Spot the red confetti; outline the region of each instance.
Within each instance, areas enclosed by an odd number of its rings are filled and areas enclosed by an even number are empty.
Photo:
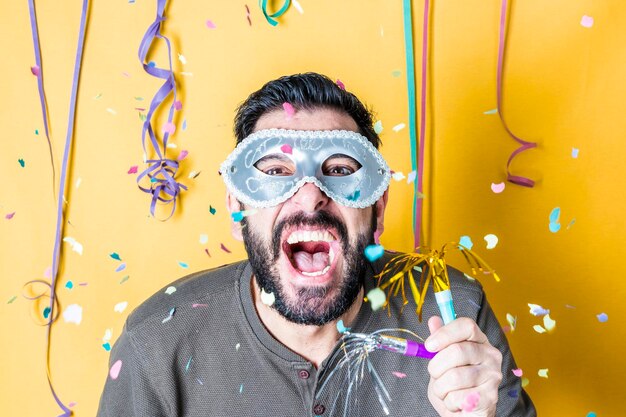
[[[133,174],[137,173],[138,167],[139,166],[131,166],[129,170],[128,169],[128,174]]]
[[[35,65],[30,68],[32,74],[38,77],[40,74],[40,67],[36,65]]]
[[[13,218],[16,213],[17,212],[13,212],[13,213],[6,214],[5,217],[5,218],[10,220],[11,219]]]
[[[222,242],[221,244],[221,249],[226,252],[228,253],[232,253]]]
[[[336,83],[340,89],[344,90],[345,92],[345,86],[343,82],[339,79],[338,80],[337,78]]]

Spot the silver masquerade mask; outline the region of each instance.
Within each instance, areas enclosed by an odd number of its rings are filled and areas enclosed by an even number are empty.
[[[316,131],[269,129],[255,132],[243,140],[221,165],[220,171],[228,189],[236,198],[245,204],[255,208],[264,208],[276,206],[290,198],[306,183],[313,183],[337,203],[352,208],[364,208],[373,205],[383,194],[389,184],[391,175],[390,170],[382,156],[366,138],[358,133],[344,130]]]

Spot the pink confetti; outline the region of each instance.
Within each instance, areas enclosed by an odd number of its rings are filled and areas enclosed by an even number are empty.
[[[399,378],[405,378],[406,376],[406,374],[401,372],[395,371],[391,373],[393,374],[393,375]]]
[[[119,360],[115,362],[110,369],[109,375],[113,380],[117,379],[121,370],[122,364],[122,360]]]
[[[182,109],[182,103],[178,100],[174,102],[174,106],[175,110],[179,111],[180,110]]]
[[[206,22],[206,26],[210,29],[216,29],[216,25],[210,20],[207,20]]]
[[[173,122],[168,122],[164,125],[163,129],[165,133],[172,134],[175,132],[176,128],[176,127]]]
[[[31,73],[36,76],[39,77],[40,73],[40,67],[36,65],[35,65],[30,68],[31,69]]]
[[[177,158],[178,161],[180,161],[184,159],[188,154],[188,151],[186,150],[182,150]]]
[[[281,148],[280,148],[282,152],[287,154],[291,154],[293,153],[292,150],[293,150],[291,146],[288,144],[286,144],[282,145]]]
[[[593,17],[585,15],[583,15],[583,16],[580,23],[583,27],[590,28],[593,26],[594,22],[594,21]]]
[[[68,402],[68,407],[72,408],[78,404],[75,402],[70,402],[69,404]]]
[[[344,90],[345,92],[345,88],[346,89],[344,84],[339,78],[338,80],[337,78],[336,83],[340,89]]]
[[[203,307],[208,307],[208,304],[204,304],[194,303],[193,305],[192,303],[192,308]]]
[[[504,191],[505,187],[505,183],[503,182],[497,184],[496,183],[492,183],[491,186],[491,190],[495,193],[500,193]]]
[[[295,113],[295,109],[294,108],[290,103],[286,102],[282,105],[288,118],[292,117]]]
[[[16,213],[17,212],[14,212],[12,213],[7,214],[6,213],[5,218],[9,220],[13,218]]]
[[[250,10],[248,6],[246,5],[245,4],[246,11],[246,15],[248,22],[251,27],[252,24],[250,14]]]
[[[512,371],[515,376],[520,377],[524,374],[523,373],[522,369],[518,368],[517,369],[513,369]]]
[[[221,242],[220,246],[222,250],[228,253],[233,253],[222,243]]]
[[[47,267],[44,272],[44,277],[50,279],[52,274],[52,267]]]
[[[206,254],[210,257],[211,257],[210,253],[208,249],[205,249]]]
[[[463,403],[461,407],[464,412],[470,412],[474,410],[478,404],[480,400],[480,394],[476,392],[472,392],[466,396]]]
[[[137,173],[138,167],[139,166],[131,166],[129,170],[128,169],[128,174],[133,174]]]
[[[126,72],[122,72],[122,75],[126,77],[130,77],[130,74]]]

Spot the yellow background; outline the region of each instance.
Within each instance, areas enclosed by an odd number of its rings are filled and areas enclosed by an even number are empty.
[[[500,274],[503,282],[483,281],[500,322],[506,325],[506,312],[518,317],[516,330],[508,336],[519,365],[530,382],[527,388],[542,416],[585,416],[592,410],[602,417],[623,415],[623,342],[626,338],[622,304],[626,288],[621,279],[625,233],[625,145],[626,3],[615,0],[529,0],[512,2],[504,84],[504,115],[515,134],[540,145],[515,159],[512,171],[538,180],[533,190],[507,183],[503,194],[492,193],[490,185],[504,181],[506,160],[517,145],[505,132],[497,114],[483,114],[496,108],[496,70],[500,5],[498,0],[435,0],[432,12],[428,140],[426,173],[429,241],[435,246],[470,235],[476,249]],[[407,123],[407,91],[401,1],[300,0],[304,14],[292,6],[276,28],[266,23],[255,1],[249,1],[252,25],[247,24],[245,2],[170,1],[163,32],[172,40],[174,64],[183,105],[169,157],[188,149],[179,177],[188,187],[173,218],[164,223],[148,216],[149,197],[137,189],[134,176],[126,173],[133,164],[143,170],[138,107],[145,107],[162,82],[144,73],[137,58],[138,43],[155,16],[156,1],[138,0],[134,3],[98,1],[92,3],[81,78],[64,236],[72,236],[85,247],[82,256],[63,243],[62,268],[57,288],[62,308],[74,303],[84,307],[81,325],[57,321],[52,334],[51,365],[55,389],[66,404],[73,402],[76,416],[94,415],[108,368],[102,337],[109,328],[116,340],[129,312],[155,291],[184,274],[244,258],[243,246],[231,238],[218,166],[232,148],[232,120],[235,106],[269,79],[294,72],[317,71],[339,79],[374,109],[383,126],[383,152],[394,171],[410,172],[408,127],[395,133],[392,126]],[[3,1],[0,16],[2,53],[0,103],[2,193],[0,197],[0,350],[2,415],[59,415],[45,377],[45,328],[37,325],[35,305],[21,296],[22,287],[28,280],[41,279],[51,262],[56,216],[50,161],[39,104],[36,80],[29,69],[34,63],[27,3]],[[58,182],[65,135],[81,1],[37,1],[44,74]],[[412,184],[392,182],[383,244],[390,248],[411,251]],[[542,318],[529,315],[528,302],[549,308],[557,326],[552,334],[539,334],[532,329]],[[416,57],[420,57],[422,1],[414,2]],[[561,207],[561,231],[550,233],[548,216],[554,207]],[[151,57],[160,67],[166,63],[165,44],[159,43]],[[487,251],[483,237],[491,232],[499,237],[497,248]],[[117,251],[128,267],[115,273],[120,263],[108,255]],[[595,18],[591,29],[580,25],[583,14]],[[114,312],[113,307],[124,300],[129,306],[123,313]],[[541,368],[549,368],[549,379],[537,376]],[[466,270],[460,258],[451,256],[452,263]],[[605,324],[595,317],[603,312],[609,315]],[[187,178],[191,171],[202,172],[195,180]],[[205,246],[199,243],[201,233],[209,236]],[[571,157],[572,147],[581,150],[578,158]],[[232,250],[231,255],[219,249],[221,243]],[[217,28],[206,28],[209,19]]]

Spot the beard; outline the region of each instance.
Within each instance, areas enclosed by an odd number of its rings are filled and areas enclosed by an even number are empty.
[[[244,243],[257,284],[266,292],[275,294],[275,302],[271,307],[289,321],[299,324],[320,326],[337,319],[353,304],[363,284],[367,264],[363,253],[367,245],[373,243],[373,236],[376,226],[376,208],[374,205],[372,220],[367,231],[357,236],[356,242],[350,242],[346,226],[336,217],[324,211],[316,212],[313,216],[298,213],[282,220],[277,224],[273,232],[271,242],[265,240],[251,229],[246,218],[242,220]],[[280,275],[276,267],[280,255],[282,231],[287,227],[304,227],[318,227],[323,230],[332,228],[337,231],[338,237],[342,243],[342,249],[344,260],[342,274],[338,283],[330,283],[324,286],[315,286],[297,289],[294,296],[289,296],[280,280]],[[334,288],[339,288],[334,294],[329,294]]]

